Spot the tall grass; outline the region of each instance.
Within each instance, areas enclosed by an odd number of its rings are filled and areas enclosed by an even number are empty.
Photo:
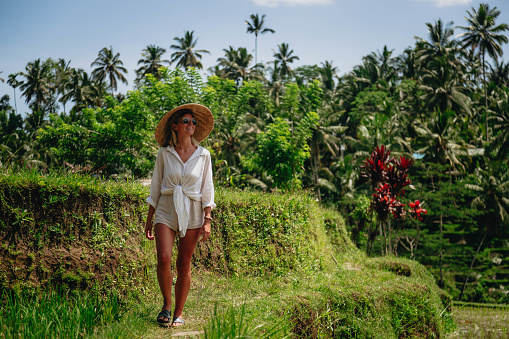
[[[91,193],[106,194],[114,196],[128,196],[126,195],[145,197],[148,193],[148,188],[144,186],[139,182],[133,179],[129,179],[109,180],[96,174],[90,174],[85,172],[75,173],[63,170],[53,170],[46,173],[41,173],[40,171],[27,169],[15,170],[0,167],[0,184],[7,184],[17,186],[39,185],[45,187],[70,191],[77,193],[84,189]]]
[[[395,258],[372,259],[355,249],[348,238],[341,216],[336,211],[327,211],[306,194],[288,193],[264,194],[257,192],[217,189],[218,208],[214,212],[214,226],[211,239],[199,245],[195,254],[192,289],[183,316],[187,323],[183,329],[162,329],[157,325],[156,316],[161,307],[161,298],[154,275],[155,267],[148,259],[135,267],[145,269],[147,274],[131,277],[133,270],[128,259],[118,262],[125,267],[109,277],[118,281],[121,271],[122,284],[114,284],[105,278],[100,289],[104,294],[97,293],[93,286],[86,292],[55,291],[57,284],[50,284],[45,293],[0,292],[0,338],[68,338],[89,337],[112,338],[136,337],[153,338],[168,337],[172,331],[203,331],[205,338],[283,338],[289,335],[305,338],[408,337],[444,337],[447,329],[440,293],[431,275],[423,267],[412,261]],[[138,211],[110,208],[112,201],[130,206],[142,203],[148,188],[122,181],[120,185],[95,178],[53,174],[41,176],[27,172],[16,175],[0,176],[0,188],[4,185],[15,193],[22,188],[37,187],[39,196],[49,201],[71,194],[86,194],[105,202],[99,211],[92,203],[86,213],[102,213],[108,216],[91,220],[84,213],[76,223],[85,227],[94,227],[96,220],[127,229],[126,240],[142,237],[143,224]],[[42,227],[35,220],[36,216],[46,219],[48,211],[29,205],[25,208],[39,211],[32,221],[23,224],[27,232]],[[153,259],[154,249],[145,247],[144,242],[134,242],[133,247]],[[4,251],[14,259],[24,255],[13,243],[11,251]],[[132,288],[140,295],[125,295]],[[69,241],[64,244],[72,248],[79,245]],[[121,253],[123,247],[109,241]],[[55,203],[52,210],[57,212],[61,205]],[[16,221],[10,211],[7,216]],[[71,203],[68,211],[74,211]],[[96,233],[90,232],[93,240]]]
[[[94,333],[100,327],[120,319],[127,310],[126,306],[115,293],[105,296],[96,293],[86,292],[75,292],[51,290],[46,291],[17,293],[4,291],[1,296],[2,305],[0,309],[0,338],[80,338]]]
[[[247,310],[244,304],[238,309],[232,306],[227,309],[223,314],[218,314],[218,306],[216,303],[212,316],[204,329],[203,339],[225,339],[229,338],[246,339],[284,338],[288,337],[289,324],[283,316],[280,321],[272,324],[264,324],[258,319],[248,315]]]

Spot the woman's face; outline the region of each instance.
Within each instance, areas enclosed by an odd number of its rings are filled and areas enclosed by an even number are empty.
[[[190,114],[186,114],[180,118],[175,125],[174,123],[173,125],[173,129],[177,132],[179,137],[182,136],[191,136],[194,134],[195,126],[191,121],[195,118]],[[188,123],[186,124],[182,121],[187,118]]]

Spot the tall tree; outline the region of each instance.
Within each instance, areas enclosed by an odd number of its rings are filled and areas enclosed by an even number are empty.
[[[62,102],[65,114],[65,105],[67,101],[65,98],[64,99],[67,84],[70,80],[70,77],[72,73],[72,70],[70,66],[70,61],[65,61],[64,59],[60,58],[56,64],[54,72],[56,77],[55,81],[56,89],[61,96],[59,101]]]
[[[283,43],[278,46],[278,52],[274,51],[274,58],[279,62],[280,66],[280,74],[283,78],[292,74],[292,70],[289,64],[294,62],[295,60],[299,60],[298,56],[293,55],[293,49],[290,49],[288,43]]]
[[[505,160],[509,164],[509,90],[507,87],[503,87],[498,90],[496,101],[494,100],[497,104],[494,110],[494,114],[490,115],[490,120],[494,121],[493,126],[493,138],[488,147],[488,151],[493,152],[497,160]]]
[[[243,47],[242,47],[238,49],[237,54],[236,62],[237,66],[237,79],[236,79],[238,83],[241,81],[248,80],[254,72],[253,73],[249,67],[249,65],[252,60],[252,55],[248,53],[247,49]]]
[[[210,52],[206,50],[195,50],[198,38],[194,39],[194,31],[186,31],[184,37],[180,38],[175,36],[174,40],[179,43],[176,45],[171,45],[170,49],[176,50],[171,56],[171,64],[177,62],[177,67],[185,68],[187,70],[190,66],[199,69],[203,68],[201,61],[203,52],[204,53],[210,54]]]
[[[167,50],[163,48],[155,45],[149,45],[144,49],[142,51],[142,58],[138,60],[137,64],[142,66],[136,70],[136,72],[139,78],[147,74],[153,74],[158,81],[161,77],[159,70],[163,65],[163,63],[170,64],[169,60],[162,60],[162,56]]]
[[[250,80],[254,78],[259,78],[260,74],[256,68],[250,68],[249,65],[253,59],[252,55],[248,53],[246,48],[242,47],[236,49],[231,46],[227,49],[222,49],[225,53],[225,57],[221,58],[218,58],[219,67],[219,71],[217,75],[223,78],[228,78],[236,81],[237,86],[238,88],[243,81]]]
[[[29,104],[35,99],[34,106],[34,111],[40,111],[42,103],[46,102],[46,98],[50,93],[48,78],[50,70],[50,65],[46,63],[41,63],[40,59],[28,63],[26,67],[25,72],[21,72],[20,75],[24,76],[26,79],[20,87],[23,96],[26,97],[26,103]]]
[[[458,57],[458,51],[457,42],[452,38],[454,33],[453,22],[444,25],[441,19],[440,19],[433,24],[427,22],[428,32],[428,40],[416,37],[417,41],[416,48],[415,57],[418,64],[418,69],[421,74],[431,70],[436,70],[440,72],[446,71],[449,72],[454,72],[461,67],[461,63]],[[444,67],[447,69],[445,70],[439,70]]]
[[[84,70],[80,69],[72,69],[71,74],[65,88],[65,93],[60,100],[63,101],[74,100],[75,104],[75,108],[74,112],[75,116],[83,107],[87,107],[93,103],[92,87],[91,82],[87,74]]]
[[[16,88],[20,86],[23,83],[16,79],[19,74],[20,76],[20,73],[13,73],[15,74],[10,74],[6,83],[12,87],[13,87],[14,92],[14,96],[15,108],[16,114],[18,113],[17,109],[16,92]]]
[[[332,65],[333,61],[328,61],[326,60],[325,62],[321,62],[322,66],[319,70],[320,72],[321,78],[325,91],[329,93],[334,91],[335,87],[335,83],[334,79],[337,78],[337,73],[339,70],[337,67]]]
[[[437,58],[431,63],[432,67],[424,69],[422,80],[422,85],[418,86],[423,93],[420,98],[427,106],[430,111],[438,109],[444,112],[449,109],[452,109],[458,113],[462,112],[470,116],[471,100],[464,92],[465,88],[461,82],[461,72],[456,72],[447,66],[447,61],[442,58]]]
[[[495,6],[492,10],[487,3],[480,3],[478,10],[472,9],[472,13],[467,11],[469,17],[465,18],[470,26],[460,26],[458,27],[466,31],[460,35],[462,38],[463,49],[470,47],[475,50],[478,49],[482,59],[483,68],[482,70],[485,93],[485,106],[484,113],[486,140],[488,140],[488,130],[487,115],[488,99],[486,81],[486,63],[485,56],[487,52],[490,57],[496,60],[503,55],[503,51],[501,45],[508,42],[508,37],[500,33],[509,30],[509,26],[505,23],[497,25],[496,20],[501,13]]]
[[[111,45],[109,49],[105,47],[99,52],[98,56],[91,66],[97,66],[92,72],[93,79],[98,81],[103,82],[105,78],[108,78],[112,97],[114,94],[114,90],[117,90],[117,81],[119,80],[126,84],[128,83],[124,75],[128,73],[127,69],[123,67],[123,63],[120,59],[120,53],[114,54]]]
[[[437,110],[430,120],[426,124],[416,120],[415,129],[419,136],[415,147],[423,147],[416,150],[416,153],[426,154],[426,160],[444,165],[448,164],[454,171],[461,170],[465,170],[464,158],[467,154],[466,150],[468,145],[457,135],[461,132],[455,127],[460,123],[460,119],[454,111],[450,110],[444,111]]]
[[[237,54],[237,49],[230,45],[228,49],[223,49],[225,56],[217,59],[218,65],[217,71],[214,73],[218,76],[222,78],[226,78],[230,79],[235,80],[235,74],[237,66],[236,62]]]
[[[491,70],[490,77],[490,81],[494,83],[497,87],[505,86],[509,88],[509,63],[504,63],[504,61],[501,62],[495,61],[495,65],[494,67],[490,65]]]
[[[280,106],[280,98],[282,94],[284,85],[282,81],[280,68],[279,61],[275,60],[273,64],[273,67],[269,69],[270,73],[270,80],[268,81],[269,89],[269,94],[273,99],[276,106]]]
[[[415,79],[418,77],[419,69],[419,64],[417,61],[417,48],[410,48],[410,47],[404,50],[403,54],[397,57],[397,67],[403,78],[408,79]]]
[[[250,16],[251,22],[247,21],[244,22],[248,25],[246,33],[256,34],[255,35],[255,66],[257,63],[257,39],[259,34],[274,33],[276,31],[272,29],[267,27],[264,27],[264,20],[266,15],[265,14],[260,18],[258,14],[253,14],[251,15]]]

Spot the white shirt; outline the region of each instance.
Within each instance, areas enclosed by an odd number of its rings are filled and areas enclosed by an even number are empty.
[[[184,164],[173,146],[159,149],[157,156],[151,183],[150,194],[146,201],[156,209],[161,195],[172,195],[176,213],[178,217],[179,230],[181,237],[185,236],[189,220],[190,200],[201,202],[202,210],[207,207],[215,208],[214,197],[214,188],[212,178],[211,153],[200,145]]]

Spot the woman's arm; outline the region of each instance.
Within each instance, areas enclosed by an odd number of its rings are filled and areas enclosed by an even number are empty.
[[[151,205],[149,205],[149,209],[145,226],[145,234],[147,238],[147,239],[152,240],[154,239],[154,236],[152,232],[153,227],[152,220],[155,212],[155,208]]]
[[[204,241],[210,237],[211,227],[211,207],[205,207],[204,210],[205,215],[203,224],[201,229],[201,233],[202,237],[201,237],[200,241]]]

